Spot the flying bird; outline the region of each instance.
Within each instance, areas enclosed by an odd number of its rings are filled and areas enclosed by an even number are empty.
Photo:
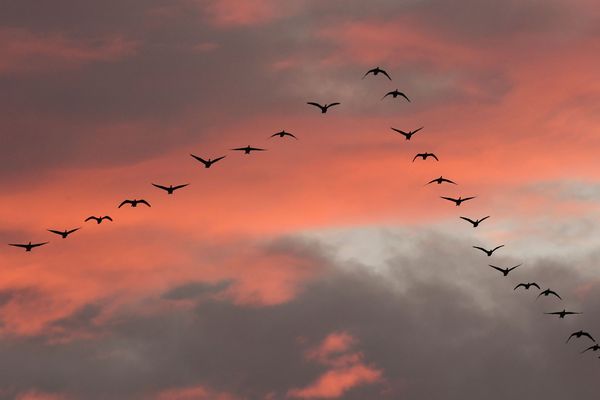
[[[245,146],[247,147],[235,148],[230,150],[237,151],[244,151],[245,154],[249,154],[253,151],[266,151],[266,149],[252,147],[250,146]]]
[[[392,80],[390,76],[389,76],[387,72],[379,67],[374,67],[376,68],[371,69],[365,73],[362,79],[364,79],[367,75],[371,73],[375,76],[376,76],[380,73],[386,76],[390,81]]]
[[[222,159],[226,157],[227,156],[223,156],[213,159],[208,158],[210,159],[205,160],[202,158],[192,154],[190,154],[193,158],[200,162],[204,164],[205,168],[210,168],[212,165],[213,164]]]
[[[534,282],[529,282],[531,283],[521,283],[516,286],[515,286],[514,290],[515,290],[520,287],[524,287],[527,291],[532,286],[534,286],[539,289],[541,289],[539,285],[538,284]]]
[[[138,204],[144,204],[149,207],[151,207],[151,206],[146,200],[142,199],[139,200],[136,199],[132,200],[125,200],[119,204],[118,209],[127,204],[134,208],[137,207]]]
[[[66,230],[66,229],[63,231],[48,229],[49,232],[54,233],[61,236],[63,239],[67,238],[67,236],[76,231],[80,229],[79,227],[70,230]]]
[[[444,182],[453,184],[457,185],[456,184],[455,182],[445,178],[444,179],[441,175],[440,177],[432,180],[425,185],[428,185],[432,183],[442,184]]]
[[[401,92],[396,89],[396,90],[388,92],[387,94],[383,96],[381,100],[390,95],[392,95],[394,99],[395,98],[399,96],[403,97],[404,98],[409,102],[410,102],[410,100],[405,94]]]
[[[429,157],[431,157],[435,159],[436,161],[440,161],[434,153],[429,153],[425,152],[427,153],[419,153],[414,156],[413,161],[413,162],[419,157],[420,157],[424,160],[425,160]]]
[[[165,186],[152,183],[152,185],[167,192],[167,194],[171,195],[175,192],[173,191],[180,189],[189,185],[190,184],[184,184],[173,186],[174,185]]]
[[[489,265],[490,267],[495,269],[503,273],[504,274],[502,275],[506,277],[509,273],[510,272],[515,269],[522,265],[523,264],[520,264],[510,268],[500,268],[493,265]]]
[[[281,138],[286,137],[284,136],[289,136],[295,139],[299,139],[296,136],[291,133],[287,132],[284,130],[281,131],[276,133],[275,133],[270,136],[270,138],[277,136],[278,136]]]
[[[321,111],[323,114],[327,112],[330,107],[335,106],[340,104],[342,103],[336,102],[332,103],[323,105],[318,104],[320,103],[312,102],[307,102],[308,105],[312,105],[318,107]]]
[[[46,244],[50,242],[45,242],[32,244],[31,240],[28,244],[8,244],[11,246],[17,247],[24,248],[26,252],[31,252],[32,249]]]
[[[111,217],[109,216],[95,217],[97,216],[91,216],[87,218],[86,217],[85,222],[86,222],[90,220],[95,220],[97,223],[98,224],[102,223],[103,220],[108,220],[112,222],[113,221]]]
[[[564,317],[567,315],[583,314],[580,312],[574,312],[566,311],[564,308],[563,311],[561,311],[545,313],[543,314],[554,315],[558,315],[560,319],[566,318]]]
[[[489,258],[493,253],[494,252],[498,249],[502,247],[504,247],[504,245],[500,245],[491,250],[488,250],[484,248],[477,246],[472,246],[473,248],[478,249],[486,253]]]
[[[543,290],[545,291],[540,292],[536,299],[543,295],[547,297],[547,296],[551,294],[562,300],[562,298],[554,291],[548,288],[549,289]]]
[[[391,129],[396,132],[402,134],[405,138],[405,140],[411,140],[411,137],[418,132],[424,128],[425,127],[421,127],[415,130],[413,130],[406,132],[392,127],[389,129]]]
[[[581,338],[582,336],[586,336],[594,342],[596,342],[596,340],[587,332],[585,332],[581,330],[580,330],[576,332],[575,332],[570,335],[565,343],[567,343],[569,342],[571,338],[575,337],[577,338]]]
[[[480,219],[473,220],[467,217],[460,216],[460,218],[471,223],[473,225],[473,229],[474,228],[478,227],[479,224],[490,217],[491,216],[487,216]]]
[[[470,200],[476,198],[476,196],[469,197],[463,198],[459,196],[459,198],[457,199],[449,197],[439,196],[443,199],[454,202],[457,205],[455,206],[460,206],[462,202]]]
[[[596,344],[594,345],[589,347],[585,350],[581,352],[582,354],[588,351],[589,350],[591,350],[595,352],[599,350],[600,350],[600,345]]]

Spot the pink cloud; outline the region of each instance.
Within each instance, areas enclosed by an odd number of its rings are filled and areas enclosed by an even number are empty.
[[[234,400],[237,398],[228,393],[222,392],[217,392],[200,385],[198,386],[169,389],[161,392],[156,396],[156,400]]]
[[[211,0],[206,3],[205,8],[209,15],[211,20],[214,25],[223,27],[236,26],[247,26],[258,25],[266,23],[292,13],[297,7],[296,1],[289,1],[283,2],[276,0],[246,0],[242,1],[234,0]]]
[[[43,392],[35,390],[31,390],[17,395],[16,400],[65,400],[68,398],[65,396],[60,394],[48,393]]]

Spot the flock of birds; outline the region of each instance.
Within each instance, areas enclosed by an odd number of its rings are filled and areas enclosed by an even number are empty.
[[[549,288],[542,291],[540,286],[536,282],[518,283],[513,290],[521,289],[528,290],[533,286],[540,291],[536,299],[542,296],[547,297],[551,295],[560,300],[563,298],[555,291]],[[580,330],[570,334],[566,341],[567,344],[572,338],[586,337],[594,343],[581,352],[584,353],[590,350],[594,352],[600,350],[600,346],[589,332]],[[225,155],[213,159],[209,158],[205,159],[193,154],[189,155],[202,164],[206,168],[210,168],[216,163],[224,159]],[[128,205],[133,208],[141,204],[147,207],[152,207],[146,199],[126,199],[119,204],[118,208]],[[155,188],[165,191],[169,195],[173,195],[175,191],[184,188],[190,184],[170,185],[168,186],[152,183]],[[26,252],[31,252],[35,248],[48,244],[49,242],[30,243],[9,243],[10,246],[24,248]],[[307,102],[307,104],[318,108],[322,114],[326,114],[330,108],[342,104],[338,102],[323,104],[315,102]],[[489,263],[489,267],[500,272],[505,278],[514,270],[518,268],[523,264],[503,268]],[[53,229],[48,229],[48,231],[65,239],[82,227],[77,228],[61,230]],[[424,127],[413,130],[405,131],[391,127],[392,130],[404,136],[405,140],[409,141],[417,133],[421,131]],[[463,203],[476,198],[476,196],[452,198],[452,197],[441,196],[442,199],[452,202],[458,207]],[[382,74],[391,81],[390,75],[383,68],[377,67],[368,71],[364,74],[363,79],[371,74],[375,76]],[[249,146],[230,149],[232,151],[239,151],[247,154],[264,151],[267,149]],[[114,221],[108,214],[101,216],[88,216],[84,222],[95,221],[98,225],[105,221]],[[417,153],[411,161],[415,162],[419,157],[424,161],[430,158],[439,161],[438,157],[433,152]],[[460,219],[468,221],[474,229],[491,216],[474,219],[460,215]],[[408,96],[397,89],[384,94],[381,101],[390,95],[393,99],[400,97],[410,102]],[[562,311],[547,312],[543,314],[556,315],[561,319],[569,315],[583,314],[579,312],[567,311],[564,307]],[[505,245],[499,245],[491,249],[487,249],[479,246],[473,246],[473,248],[482,251],[488,258]],[[458,185],[453,181],[441,176],[426,183],[426,185],[435,183],[439,185],[444,184]],[[294,134],[283,130],[272,134],[269,138],[277,137],[282,138],[288,137],[299,140]]]

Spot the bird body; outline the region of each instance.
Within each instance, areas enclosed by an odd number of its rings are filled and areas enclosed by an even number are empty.
[[[536,288],[541,289],[538,284],[534,282],[529,282],[531,283],[520,283],[516,286],[515,286],[514,290],[515,290],[520,287],[524,287],[526,290],[530,290],[528,289],[532,286],[538,287]]]
[[[125,205],[128,204],[133,208],[137,207],[138,204],[143,204],[149,207],[151,207],[151,206],[146,200],[142,199],[138,200],[139,199],[135,199],[131,200],[125,200],[119,204],[118,208],[120,208]]]
[[[342,103],[336,102],[323,105],[320,104],[315,102],[307,102],[308,105],[312,105],[319,108],[323,114],[327,112],[330,107],[335,106],[340,104]]]
[[[249,146],[244,147],[231,149],[231,150],[236,151],[244,151],[244,154],[249,154],[253,151],[266,151],[266,149],[252,147],[248,145]]]
[[[504,277],[508,276],[509,272],[510,272],[515,269],[522,265],[523,264],[519,264],[510,268],[503,268],[497,267],[493,265],[489,265],[490,267],[502,272]]]
[[[409,103],[410,101],[410,99],[403,93],[397,89],[393,91],[391,91],[389,92],[384,95],[381,100],[390,95],[394,98],[396,98],[399,96],[405,98]]]
[[[214,159],[210,159],[210,158],[206,160],[202,158],[192,154],[189,155],[191,156],[198,161],[204,164],[205,168],[210,168],[212,165],[213,164],[226,157],[227,156],[222,156]]]
[[[389,129],[391,129],[396,132],[402,134],[405,138],[405,140],[411,140],[411,137],[418,132],[424,128],[425,127],[421,127],[415,130],[413,130],[406,132],[392,127]]]
[[[95,220],[97,223],[98,224],[102,223],[103,220],[108,220],[112,222],[113,221],[111,217],[109,216],[103,216],[99,217],[93,216],[91,216],[87,218],[86,217],[85,222],[86,222],[90,220]]]
[[[388,73],[384,70],[379,67],[374,67],[376,68],[371,69],[365,73],[362,79],[364,79],[367,75],[372,74],[375,76],[377,76],[380,72],[383,76],[384,74],[390,81],[392,80]]]
[[[31,252],[32,249],[46,244],[50,242],[45,242],[32,244],[31,240],[28,244],[8,244],[11,246],[17,247],[24,248],[26,252]]]
[[[424,161],[425,160],[430,157],[434,158],[437,161],[439,161],[438,157],[433,153],[429,153],[425,152],[427,153],[419,153],[415,155],[412,161],[414,162],[417,158],[421,157]]]
[[[460,218],[469,222],[473,225],[473,229],[474,228],[478,227],[480,223],[489,218],[491,216],[487,216],[483,218],[474,220],[470,219],[471,218],[461,216]]]
[[[48,229],[49,232],[54,233],[60,235],[63,239],[67,238],[67,236],[76,231],[80,229],[81,228],[75,228],[75,229],[60,231],[56,230]]]
[[[459,196],[459,198],[458,199],[449,197],[439,196],[443,199],[454,202],[456,206],[460,206],[463,202],[476,198],[476,196],[469,197],[463,198]]]
[[[174,185],[165,186],[152,183],[152,185],[167,192],[167,194],[171,195],[175,192],[173,191],[180,189],[189,185],[190,184],[184,184],[173,186]]]
[[[484,248],[477,246],[472,246],[473,248],[478,249],[482,251],[487,254],[488,257],[490,257],[493,253],[494,252],[498,249],[502,247],[504,247],[504,245],[500,245],[491,250],[488,250]]]

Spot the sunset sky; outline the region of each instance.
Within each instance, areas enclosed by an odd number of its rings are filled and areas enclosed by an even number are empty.
[[[478,400],[598,398],[599,352],[580,353],[593,343],[586,338],[565,340],[581,328],[600,339],[600,8],[594,0],[53,0],[19,0],[0,3],[0,224],[0,375],[0,400],[181,400],[410,399]],[[537,296],[537,290],[512,290],[519,282],[534,282],[558,292],[564,300]],[[189,155],[227,157],[207,170]],[[150,184],[191,184],[170,196]],[[153,206],[116,208],[123,200],[144,198]],[[7,244],[51,241],[30,253]],[[584,313],[562,319],[542,313],[565,309]],[[377,65],[385,69],[394,80],[363,74]],[[389,128],[412,130],[424,126],[409,142]],[[341,103],[324,114],[305,102]],[[439,197],[477,196],[459,207]],[[487,264],[508,267],[523,264],[505,278]],[[411,101],[381,97],[395,88],[407,94]],[[441,174],[459,185],[424,185]],[[230,149],[249,145],[268,149],[248,155]],[[83,227],[64,240],[48,231]],[[115,222],[83,222],[90,215],[110,215]],[[458,216],[477,218],[491,216],[476,229]],[[471,246],[491,247],[504,244],[491,258]],[[434,152],[440,160],[411,160],[421,152]],[[281,129],[299,138],[268,138]]]

